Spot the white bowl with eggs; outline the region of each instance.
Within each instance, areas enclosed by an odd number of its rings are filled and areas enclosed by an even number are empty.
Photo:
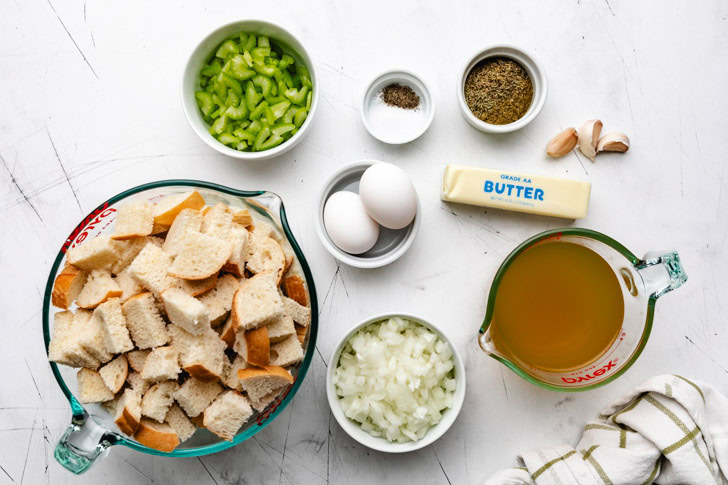
[[[453,424],[462,408],[466,390],[466,379],[464,363],[457,349],[441,330],[432,323],[420,317],[405,313],[385,313],[370,317],[352,327],[338,344],[329,361],[327,373],[327,395],[332,414],[345,432],[355,440],[361,444],[375,450],[390,453],[402,453],[418,450],[431,444],[443,435]],[[452,352],[452,360],[454,372],[455,388],[452,394],[452,406],[442,411],[440,421],[428,428],[424,436],[415,441],[399,442],[391,442],[384,437],[374,436],[362,428],[362,424],[347,417],[341,403],[334,377],[347,342],[361,330],[373,324],[391,319],[398,318],[411,321],[423,327],[438,336],[442,342],[446,343]]]
[[[328,252],[342,263],[359,268],[377,268],[392,263],[403,255],[411,246],[418,232],[421,220],[421,212],[419,199],[410,180],[402,170],[395,166],[374,160],[362,160],[344,165],[332,173],[323,184],[319,196],[319,202],[314,223],[319,239]],[[371,188],[367,193],[360,194],[360,183],[367,169],[381,163],[368,173],[369,180],[365,184]],[[369,210],[363,207],[360,199],[368,202]],[[415,195],[403,198],[401,194],[411,192]],[[408,223],[413,212],[415,217]],[[379,199],[376,194],[384,194]],[[369,217],[372,212],[378,215]],[[334,227],[332,220],[338,222]],[[385,227],[382,223],[393,228]]]

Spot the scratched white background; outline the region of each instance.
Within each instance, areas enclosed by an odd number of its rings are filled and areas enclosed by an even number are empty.
[[[577,440],[582,425],[618,394],[658,373],[678,373],[711,383],[728,393],[728,174],[726,158],[728,151],[728,5],[717,0],[696,2],[607,0],[503,2],[366,1],[344,6],[335,0],[310,2],[257,2],[0,0],[0,309],[0,483],[294,483],[478,483],[497,468],[511,465],[519,450]],[[294,401],[266,430],[236,448],[200,459],[161,459],[117,447],[84,476],[74,477],[53,461],[53,448],[71,415],[46,362],[41,331],[41,296],[52,261],[66,236],[84,216],[105,199],[134,185],[166,178],[202,179],[244,189],[268,189],[283,196],[295,232],[312,266],[321,302],[320,352]],[[678,248],[690,278],[686,286],[660,300],[652,337],[639,361],[619,381],[597,391],[567,395],[543,390],[525,382],[478,350],[476,339],[491,278],[500,262],[520,241],[542,230],[574,224],[564,220],[445,205],[438,198],[439,173],[446,161],[591,180],[593,186],[589,216],[577,224],[607,233],[640,255],[650,249]],[[468,391],[463,412],[449,433],[431,447],[402,456],[387,456],[361,447],[341,431],[329,412],[324,386],[325,367],[336,340],[354,323],[371,314],[389,310],[413,311],[441,324],[467,359]],[[319,74],[320,106],[311,132],[298,148],[268,163],[249,164],[217,155],[196,138],[184,119],[179,100],[180,72],[195,42],[219,24],[247,16],[275,20],[299,36],[310,51]],[[311,222],[320,184],[340,164],[367,157],[393,162],[409,173],[421,198],[424,222],[417,240],[407,255],[387,268],[365,271],[337,265],[319,243]],[[466,57],[481,46],[510,42],[534,52],[545,66],[550,82],[549,98],[541,115],[528,128],[506,136],[487,136],[466,125],[455,102],[455,77]],[[360,120],[358,106],[367,81],[380,71],[397,66],[419,72],[432,86],[437,106],[434,123],[424,136],[407,146],[389,147],[368,136]],[[574,153],[559,160],[546,159],[543,146],[555,132],[593,117],[602,118],[606,129],[628,132],[634,144],[627,155],[604,154],[594,163]]]

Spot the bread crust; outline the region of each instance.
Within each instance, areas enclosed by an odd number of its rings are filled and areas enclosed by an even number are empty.
[[[67,310],[69,306],[73,303],[80,293],[86,281],[87,273],[69,264],[68,263],[58,275],[55,280],[52,292],[52,304],[57,307]]]
[[[143,417],[134,436],[137,441],[145,446],[164,452],[172,452],[179,444],[179,439],[175,431],[167,431],[163,429],[158,429],[162,426],[149,419]],[[173,428],[169,427],[170,430]]]
[[[256,329],[245,332],[242,337],[245,341],[247,353],[244,357],[247,363],[257,366],[264,367],[270,363],[270,343],[266,326],[263,326]]]
[[[290,276],[287,276],[283,279],[282,286],[284,294],[289,298],[295,301],[302,306],[308,306],[308,298],[303,279],[295,274]]]

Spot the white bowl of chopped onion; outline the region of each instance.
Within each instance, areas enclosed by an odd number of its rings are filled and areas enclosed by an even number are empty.
[[[466,385],[464,364],[458,350],[435,325],[417,316],[401,313],[390,313],[373,316],[357,324],[344,336],[330,359],[327,374],[327,394],[332,413],[341,427],[355,440],[368,447],[382,452],[399,453],[417,450],[431,444],[446,432],[458,416],[464,400]]]

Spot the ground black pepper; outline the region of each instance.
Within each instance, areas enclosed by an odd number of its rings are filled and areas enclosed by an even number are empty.
[[[531,104],[533,96],[533,85],[525,69],[518,63],[510,59],[502,57],[496,57],[483,60],[472,69],[466,78],[464,90],[465,100],[469,108],[477,118],[489,124],[502,125],[514,122],[524,116]]]
[[[388,105],[405,109],[414,109],[418,107],[420,103],[420,97],[408,86],[395,83],[383,88],[380,95],[382,100]]]

